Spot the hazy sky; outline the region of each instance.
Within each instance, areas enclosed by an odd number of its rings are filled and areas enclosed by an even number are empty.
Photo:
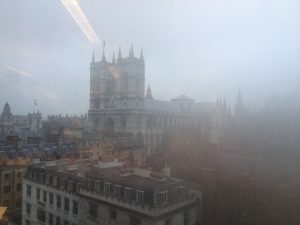
[[[291,95],[300,93],[300,0],[146,0],[79,0],[79,4],[100,39],[106,42],[106,55],[109,60],[113,51],[118,52],[118,45],[122,46],[123,55],[127,54],[132,42],[138,56],[142,45],[146,64],[146,85],[150,84],[154,98],[168,100],[183,93],[199,101],[211,101],[224,96],[229,102],[233,102],[240,86],[245,102],[251,105],[262,102],[267,96]],[[1,0],[0,12],[0,103],[1,111],[5,101],[9,102],[14,113],[25,113],[33,111],[33,100],[37,99],[40,111],[45,115],[56,113],[86,113],[88,109],[89,89],[89,63],[91,59],[92,49],[96,49],[96,57],[102,55],[102,45],[92,45],[63,5],[60,0]]]

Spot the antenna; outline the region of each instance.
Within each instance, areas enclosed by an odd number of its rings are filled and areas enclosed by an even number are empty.
[[[34,103],[34,113],[36,113],[37,105],[37,100],[35,98]]]

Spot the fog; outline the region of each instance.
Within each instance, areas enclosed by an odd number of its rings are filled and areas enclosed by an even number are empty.
[[[100,40],[99,44],[92,44],[59,0],[30,0],[26,1],[8,0],[1,2],[0,13],[0,108],[8,101],[14,114],[32,112],[34,99],[38,101],[38,108],[44,115],[61,113],[80,114],[87,112],[89,95],[89,66],[93,49],[98,60],[102,54],[102,43],[105,39],[105,51],[107,59],[111,59],[113,52],[117,53],[119,46],[121,46],[123,55],[127,55],[131,44],[134,46],[135,54],[139,55],[142,46],[146,65],[146,84],[150,84],[154,98],[168,100],[184,93],[198,101],[213,101],[217,98],[224,98],[233,105],[239,88],[241,89],[246,106],[257,107],[268,98],[288,98],[292,96],[299,96],[300,72],[300,2],[296,0],[247,0],[243,1],[233,0],[222,1],[172,0],[161,1],[157,0],[148,1],[134,0],[121,1],[113,0],[100,0],[78,1],[80,6]]]

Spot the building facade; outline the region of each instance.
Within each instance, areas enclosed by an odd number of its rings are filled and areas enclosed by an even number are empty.
[[[167,133],[179,127],[197,127],[208,133],[212,142],[218,142],[217,107],[216,102],[198,103],[184,95],[182,95],[169,101],[154,100],[149,86],[145,96],[145,63],[143,53],[139,57],[135,57],[132,46],[127,57],[122,57],[120,49],[117,60],[113,57],[111,62],[106,61],[104,53],[101,61],[96,61],[93,55],[90,67],[90,108],[88,114],[90,131],[96,132],[98,136],[103,139],[114,137],[133,135],[142,139],[149,152],[159,148],[163,142],[164,136]]]
[[[7,215],[16,220],[21,220],[22,195],[22,185],[23,175],[26,170],[26,165],[19,162],[14,161],[10,161],[9,165],[1,165],[0,168],[0,205],[6,207],[7,207]]]
[[[119,225],[164,225],[168,224],[177,225],[195,225],[199,220],[199,196],[191,191],[189,185],[184,181],[169,177],[161,173],[138,169],[126,169],[122,167],[99,168],[95,165],[92,169],[85,166],[89,164],[89,161],[81,161],[85,163],[63,165],[58,162],[44,166],[30,166],[25,177],[23,196],[23,225],[36,224],[59,224],[70,225],[74,224],[87,225],[97,224],[106,225],[110,224]]]
[[[10,106],[7,102],[3,108],[3,110],[0,116],[0,140],[6,140],[7,137],[11,135],[16,135],[23,138],[26,138],[27,136],[38,135],[40,134],[42,126],[42,114],[38,111],[33,113],[29,113],[26,115],[18,115],[12,114]]]

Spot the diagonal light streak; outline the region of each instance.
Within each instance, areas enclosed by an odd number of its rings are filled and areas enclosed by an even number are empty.
[[[85,35],[92,44],[96,44],[100,43],[100,40],[95,32],[93,28],[87,19],[84,13],[80,7],[77,1],[78,0],[61,0],[62,3],[67,10],[73,18],[80,28]]]
[[[33,76],[33,75],[22,70],[11,66],[5,66],[6,69],[16,73],[22,76],[24,76],[32,78]]]

